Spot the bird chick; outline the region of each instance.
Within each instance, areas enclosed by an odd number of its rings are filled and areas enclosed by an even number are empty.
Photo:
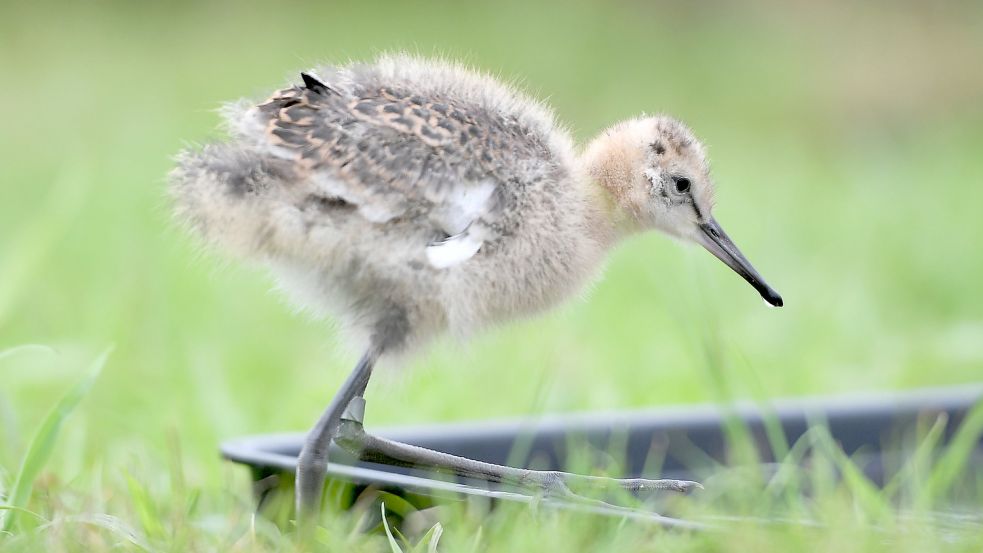
[[[633,118],[606,130],[579,155],[568,132],[556,122],[549,109],[505,84],[457,64],[389,54],[369,63],[319,67],[262,102],[238,101],[223,110],[231,139],[180,153],[170,180],[177,214],[210,242],[268,266],[297,305],[339,318],[366,353],[310,433],[298,463],[298,507],[307,513],[317,508],[327,460],[327,444],[338,435],[342,413],[352,400],[361,397],[377,359],[405,353],[446,331],[464,336],[481,327],[542,311],[579,291],[597,272],[608,252],[628,235],[652,229],[702,245],[746,279],[771,305],[782,306],[782,298],[768,286],[711,216],[713,189],[704,147],[683,124],[667,116]],[[411,450],[362,438],[345,440],[361,455],[370,449],[397,462],[449,467],[458,473],[555,487],[558,475],[482,464],[416,448]],[[658,488],[664,481],[631,481],[618,484],[633,489]],[[671,481],[670,489],[688,487]]]
[[[212,242],[268,266],[293,303],[322,315],[333,314],[363,347],[373,339],[386,342],[385,353],[397,353],[448,330],[463,337],[488,324],[542,311],[575,293],[595,275],[608,251],[629,234],[653,228],[701,244],[743,276],[774,306],[782,299],[767,286],[712,218],[712,188],[704,148],[684,125],[667,116],[635,118],[606,130],[577,157],[571,138],[544,106],[492,79],[456,65],[402,56],[384,56],[374,63],[317,69],[321,80],[310,75],[258,105],[243,100],[223,109],[232,140],[182,152],[170,180],[178,214]]]

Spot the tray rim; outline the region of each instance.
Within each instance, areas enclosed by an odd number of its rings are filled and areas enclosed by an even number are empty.
[[[472,439],[530,432],[575,431],[585,433],[623,428],[645,420],[647,424],[684,425],[695,428],[716,425],[726,416],[737,416],[748,422],[759,422],[769,413],[781,420],[819,420],[879,413],[913,411],[925,409],[942,409],[956,405],[969,408],[983,400],[983,382],[950,386],[920,388],[900,391],[851,393],[830,395],[779,398],[762,403],[743,400],[727,405],[705,403],[664,406],[625,410],[609,410],[410,425],[386,426],[373,429],[374,433],[392,439],[427,439],[465,433]],[[280,432],[276,433],[248,435],[221,441],[220,451],[223,458],[237,463],[294,471],[297,457],[274,451],[292,448],[303,441],[306,432]],[[329,473],[332,466],[351,466],[329,463]],[[340,471],[338,476],[354,476]]]
[[[469,440],[544,432],[603,432],[644,422],[650,426],[656,421],[668,427],[706,428],[712,426],[720,427],[723,417],[736,415],[749,423],[760,423],[766,414],[777,417],[782,423],[833,420],[838,417],[872,415],[908,415],[925,410],[968,411],[983,402],[983,382],[958,385],[872,393],[856,393],[776,399],[763,403],[740,401],[728,405],[710,404],[676,405],[629,410],[585,412],[417,425],[383,427],[373,431],[391,439],[414,441],[465,434]],[[469,496],[547,506],[551,508],[624,518],[657,524],[669,528],[704,531],[719,529],[718,521],[692,521],[665,516],[654,512],[614,506],[601,506],[489,488],[329,461],[326,476],[364,485],[391,486],[436,498],[456,500]],[[297,457],[280,451],[300,448],[305,436],[303,431],[243,436],[220,443],[221,456],[227,460],[250,467],[255,472],[265,470],[291,474],[295,472]],[[814,524],[810,521],[783,521],[798,524]]]

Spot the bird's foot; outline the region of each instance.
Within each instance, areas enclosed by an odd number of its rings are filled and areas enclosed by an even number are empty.
[[[344,417],[335,440],[338,445],[363,461],[395,466],[410,467],[453,474],[460,477],[502,484],[520,489],[531,495],[617,509],[625,509],[594,497],[623,493],[644,496],[648,494],[662,492],[688,494],[704,488],[697,482],[669,479],[626,478],[622,479],[583,475],[559,471],[544,471],[512,467],[479,461],[382,438],[366,433],[360,421],[361,405],[357,411],[358,416]]]
[[[651,492],[661,492],[665,491],[685,494],[704,489],[701,483],[691,481],[672,479],[616,478],[590,476],[558,471],[534,471],[530,470],[526,476],[522,477],[520,483],[525,486],[540,489],[548,495],[565,495],[574,494],[570,488],[586,491],[625,491],[636,495]]]

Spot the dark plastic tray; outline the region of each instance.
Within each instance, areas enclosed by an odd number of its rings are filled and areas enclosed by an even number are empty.
[[[541,469],[560,470],[568,468],[570,458],[583,459],[585,451],[606,452],[622,461],[626,477],[642,476],[707,481],[729,461],[725,424],[739,421],[750,432],[763,464],[773,460],[764,426],[766,416],[779,423],[789,444],[797,441],[812,424],[825,423],[832,436],[876,484],[884,481],[886,467],[896,466],[906,454],[902,434],[911,430],[919,419],[930,421],[943,413],[948,417],[943,444],[954,433],[970,409],[983,399],[983,384],[948,388],[926,389],[900,393],[783,400],[770,402],[766,410],[751,404],[739,404],[726,409],[718,406],[683,406],[627,412],[595,413],[504,421],[445,424],[366,430],[404,442],[493,463],[516,463]],[[438,480],[429,472],[358,462],[342,450],[333,448],[327,478],[348,483],[356,488],[374,487],[425,503],[430,499],[476,496],[509,501],[533,501],[533,497],[485,482]],[[260,506],[274,493],[289,494],[303,433],[243,437],[222,443],[221,451],[224,458],[251,467]],[[600,513],[652,519],[667,524],[688,526],[692,524],[651,514],[557,502],[560,508],[586,509]],[[655,454],[662,463],[657,474],[642,474]],[[975,458],[983,461],[983,440],[974,451]]]

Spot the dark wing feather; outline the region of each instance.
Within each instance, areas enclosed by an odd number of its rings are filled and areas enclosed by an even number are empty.
[[[358,205],[381,204],[385,213],[398,214],[413,206],[439,210],[458,189],[493,180],[500,184],[514,180],[509,166],[518,158],[548,155],[545,146],[515,121],[473,105],[467,105],[450,98],[425,97],[390,86],[362,87],[356,92],[341,92],[309,76],[311,86],[296,86],[279,91],[257,107],[265,122],[267,140],[281,153],[293,158],[302,169],[314,174],[323,174],[345,185],[345,199]],[[488,216],[492,217],[498,206],[490,204]]]

